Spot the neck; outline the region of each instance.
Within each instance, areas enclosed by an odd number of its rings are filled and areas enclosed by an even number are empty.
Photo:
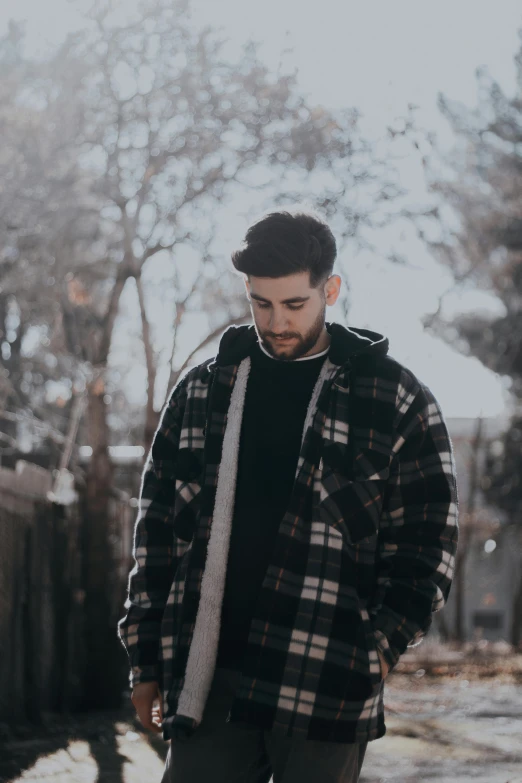
[[[330,346],[331,340],[331,336],[324,325],[322,332],[315,345],[311,350],[306,356],[311,356],[324,351]]]

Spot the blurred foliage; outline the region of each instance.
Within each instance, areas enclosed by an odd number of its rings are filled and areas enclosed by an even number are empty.
[[[427,162],[426,171],[431,190],[440,197],[440,204],[434,214],[438,220],[439,230],[437,237],[423,237],[437,257],[453,271],[457,289],[465,290],[473,287],[493,293],[504,306],[501,314],[462,314],[449,321],[444,319],[442,299],[438,312],[426,319],[425,324],[466,352],[475,356],[493,371],[509,378],[515,409],[511,425],[502,438],[489,444],[485,472],[480,483],[488,501],[507,511],[513,523],[522,524],[522,304],[522,45],[515,58],[517,90],[513,96],[508,97],[483,66],[477,69],[478,103],[473,109],[439,95],[439,107],[457,135],[457,145],[445,158]]]

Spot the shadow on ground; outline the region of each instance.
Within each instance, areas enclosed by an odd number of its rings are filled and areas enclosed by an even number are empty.
[[[3,735],[0,739],[0,783],[14,783],[19,780],[47,781],[54,783],[73,783],[77,780],[88,781],[95,783],[132,783],[134,778],[133,769],[150,767],[152,780],[163,768],[168,746],[161,737],[143,732],[131,703],[127,698],[125,705],[119,710],[94,711],[83,714],[47,716],[41,725],[12,727],[3,727]]]

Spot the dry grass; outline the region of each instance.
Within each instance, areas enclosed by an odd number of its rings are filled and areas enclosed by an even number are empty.
[[[476,642],[467,642],[463,644],[445,643],[427,638],[419,645],[406,651],[390,676],[396,672],[402,674],[417,673],[420,669],[427,675],[442,677],[452,677],[459,674],[464,675],[469,679],[497,678],[501,681],[518,683],[522,683],[522,650],[516,648],[504,641],[496,641],[480,640]]]

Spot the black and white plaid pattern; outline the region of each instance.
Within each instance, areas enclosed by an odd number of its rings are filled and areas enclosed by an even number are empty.
[[[326,377],[302,445],[293,493],[281,525],[253,618],[239,688],[229,716],[290,735],[341,742],[359,742],[377,739],[385,733],[382,674],[378,648],[392,669],[409,646],[419,644],[431,625],[433,614],[445,605],[452,583],[458,538],[456,473],[451,442],[438,402],[427,387],[391,356],[363,352],[335,365],[327,356]],[[144,471],[135,537],[135,566],[130,575],[127,614],[119,623],[120,636],[129,656],[132,683],[159,680],[163,694],[165,740],[177,725],[194,731],[198,723],[177,712],[193,636],[210,532],[228,407],[239,364],[215,364],[208,420],[207,401],[212,366],[210,360],[190,370],[174,389],[162,415]]]

